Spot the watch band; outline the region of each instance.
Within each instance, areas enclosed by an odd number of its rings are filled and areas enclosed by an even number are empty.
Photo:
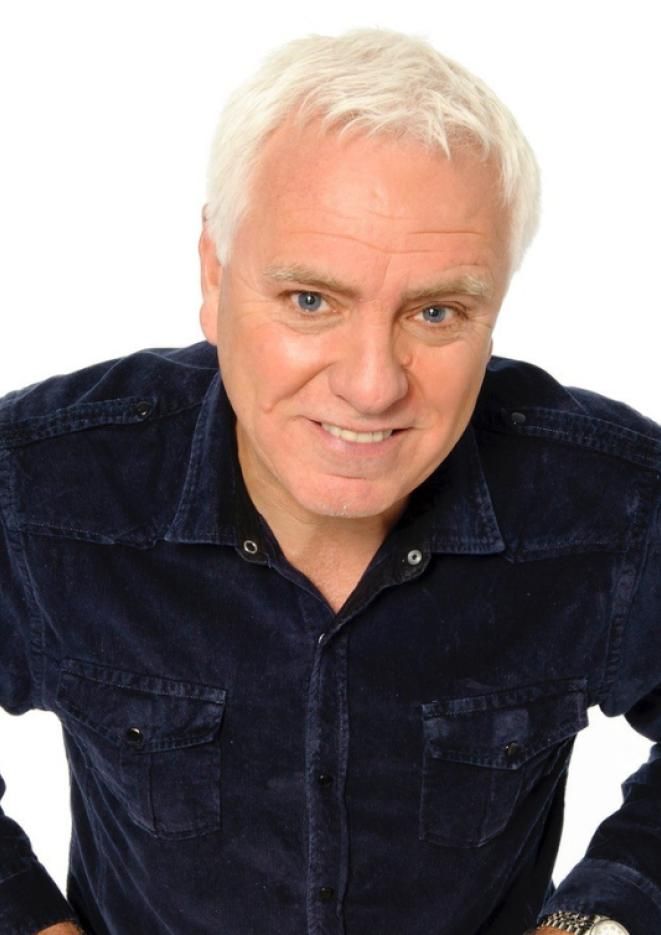
[[[537,927],[546,926],[554,927],[572,935],[600,935],[603,931],[603,935],[629,935],[626,929],[619,923],[605,916],[596,914],[590,915],[582,913],[564,910],[554,912],[540,920]]]

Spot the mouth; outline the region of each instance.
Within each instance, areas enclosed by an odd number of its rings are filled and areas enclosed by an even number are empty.
[[[362,444],[372,444],[384,441],[400,430],[386,429],[370,432],[358,432],[335,425],[327,423],[319,423],[324,430],[334,437],[350,442]]]

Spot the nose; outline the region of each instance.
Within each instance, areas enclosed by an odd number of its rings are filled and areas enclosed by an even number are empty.
[[[406,356],[401,344],[402,335],[396,335],[389,322],[375,325],[373,321],[359,325],[354,320],[353,325],[342,337],[341,344],[337,349],[334,362],[330,369],[329,381],[332,392],[349,404],[356,413],[362,415],[382,415],[408,393],[409,379],[406,369]]]

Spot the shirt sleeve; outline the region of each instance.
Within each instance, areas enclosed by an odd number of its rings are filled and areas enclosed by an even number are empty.
[[[0,808],[0,931],[5,935],[31,935],[59,922],[70,921],[80,925],[75,912],[33,852],[28,835]],[[31,654],[31,608],[25,590],[19,554],[4,521],[3,505],[6,505],[7,492],[2,461],[0,461],[0,705],[11,714],[19,714],[38,706]],[[7,787],[0,775],[0,802]]]
[[[574,868],[545,903],[539,918],[560,909],[603,914],[621,923],[633,934],[661,931],[661,501],[658,494],[652,509],[638,574],[624,568],[621,581],[626,588],[626,574],[632,575],[632,598],[620,624],[614,622],[612,659],[614,670],[609,693],[599,704],[607,716],[623,714],[635,730],[653,742],[649,758],[622,786],[623,800],[621,807],[600,824],[590,843],[584,859]]]

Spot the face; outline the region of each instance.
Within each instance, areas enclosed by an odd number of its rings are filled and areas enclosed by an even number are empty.
[[[221,268],[206,232],[201,239],[203,301],[201,320],[206,339],[217,346],[222,377],[236,416],[239,457],[247,488],[261,512],[278,511],[312,524],[324,517],[387,518],[399,514],[409,493],[431,474],[455,445],[470,419],[492,348],[491,335],[509,278],[508,215],[497,199],[497,169],[466,152],[450,160],[415,143],[322,133],[315,124],[302,129],[288,123],[273,134],[263,150],[253,188],[250,211],[239,226],[228,264]]]

